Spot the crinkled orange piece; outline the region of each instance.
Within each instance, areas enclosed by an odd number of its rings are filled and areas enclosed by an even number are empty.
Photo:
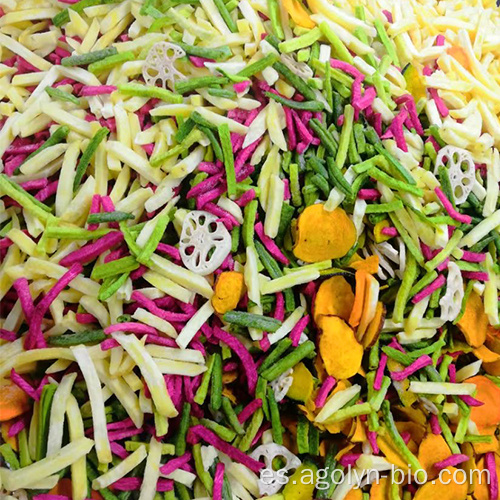
[[[420,408],[407,407],[403,407],[398,405],[394,407],[398,414],[405,417],[412,422],[424,427],[427,425],[427,413]]]
[[[474,350],[473,352],[475,356],[483,361],[482,367],[488,374],[496,376],[500,376],[500,353],[498,352],[500,347],[500,340],[495,337],[491,337],[490,335],[487,335],[486,344]]]
[[[499,452],[499,443],[498,439],[495,434],[497,427],[493,425],[493,427],[479,429],[479,434],[484,436],[486,435],[491,437],[490,442],[477,443],[473,443],[473,449],[477,455],[481,455],[488,452]]]
[[[492,335],[489,331],[486,338],[485,345],[487,348],[495,353],[500,354],[500,339],[497,335]]]
[[[451,467],[446,468],[450,472],[442,472],[442,480],[429,481],[419,488],[413,499],[416,500],[465,500],[467,496],[468,485],[466,481],[462,484],[459,484],[453,480],[453,475],[457,469]],[[461,482],[463,478],[463,474],[459,474],[456,476],[459,482]],[[444,483],[450,481],[449,485]]]
[[[310,17],[306,10],[298,0],[283,0],[283,4],[286,10],[290,16],[296,24],[302,27],[311,29],[315,27],[315,23]]]
[[[386,308],[382,302],[378,302],[374,318],[370,323],[366,331],[361,340],[362,344],[365,349],[374,345],[377,341],[383,326],[386,314]]]
[[[231,271],[220,273],[215,285],[214,294],[212,298],[212,304],[216,312],[220,314],[223,314],[236,308],[245,291],[244,277],[242,273]]]
[[[365,290],[367,283],[367,278],[369,274],[362,270],[355,273],[355,298],[353,307],[348,322],[353,328],[359,325],[362,316],[365,298]]]
[[[478,375],[464,381],[467,383],[475,384],[477,389],[475,398],[484,403],[482,406],[471,407],[471,413],[470,418],[475,422],[479,429],[492,427],[500,424],[500,388],[493,382],[485,376]]]
[[[415,442],[418,446],[422,441],[426,432],[426,428],[424,425],[411,421],[400,421],[395,423],[396,427],[400,433],[409,433],[413,442]]]
[[[366,274],[366,280],[362,315],[356,333],[356,337],[359,341],[364,335],[368,327],[370,322],[374,319],[377,309],[379,293],[379,282],[370,274]]]
[[[473,347],[477,348],[484,344],[488,330],[489,322],[488,317],[484,311],[483,301],[479,295],[474,291],[472,291],[468,298],[463,316],[458,322],[457,325],[463,334],[468,344]]]
[[[355,486],[354,488],[350,490],[346,496],[345,495],[344,500],[361,500],[363,499],[363,495],[362,490],[358,488]]]
[[[379,266],[379,257],[376,255],[372,255],[365,259],[357,260],[349,264],[349,268],[350,267],[356,270],[362,270],[370,274],[374,274],[378,272]]]
[[[429,433],[423,439],[419,447],[417,458],[422,467],[427,473],[429,479],[434,479],[439,475],[439,471],[434,466],[435,463],[443,460],[449,457],[452,453],[444,438],[440,435],[436,435]]]
[[[335,276],[324,281],[321,284],[316,295],[314,303],[314,319],[317,324],[319,316],[324,315],[338,316],[347,321],[351,313],[354,302],[354,294],[350,285],[343,276]]]
[[[293,250],[296,257],[306,262],[318,262],[331,259],[339,258],[345,256],[355,243],[357,236],[355,226],[344,210],[340,208],[330,211],[325,210],[323,204],[315,204],[307,207],[298,218],[297,231],[297,240]]]
[[[390,484],[389,477],[381,477],[379,481],[375,481],[371,486],[369,500],[386,500],[390,498]]]
[[[353,331],[341,318],[333,316],[322,316],[319,321],[319,325],[321,332],[319,343],[319,353],[323,360],[327,373],[337,379],[346,379],[355,375],[360,368],[363,354],[363,348],[356,339]]]
[[[494,351],[487,347],[487,345],[483,345],[478,348],[473,350],[474,355],[479,359],[480,359],[485,363],[493,363],[500,360],[500,354]]]
[[[30,407],[29,403],[29,399],[26,393],[16,385],[11,382],[0,386],[0,422],[9,421],[19,416],[28,411]]]
[[[491,500],[489,492],[489,487],[487,479],[487,474],[488,473],[484,472],[479,479],[479,473],[475,472],[472,476],[474,481],[474,487],[473,496],[475,500]],[[481,471],[486,470],[485,461],[483,457],[478,461],[475,469]],[[497,477],[500,478],[500,457],[495,453],[495,462]]]

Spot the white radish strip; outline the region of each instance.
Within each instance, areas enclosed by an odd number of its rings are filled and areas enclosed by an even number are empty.
[[[71,350],[79,366],[86,383],[91,406],[96,450],[97,455],[100,463],[110,463],[112,459],[110,444],[108,438],[106,416],[101,384],[94,364],[88,350],[85,346],[81,345],[80,346],[72,347]]]
[[[143,479],[140,490],[139,500],[152,500],[155,498],[157,481],[160,476],[159,467],[162,454],[162,443],[152,436],[149,445],[149,451],[144,472]]]
[[[142,445],[130,455],[119,463],[117,466],[109,470],[109,471],[95,479],[92,483],[92,488],[95,490],[104,489],[123,477],[130,472],[146,458],[147,454],[146,447]]]
[[[214,312],[214,310],[210,301],[207,301],[194,315],[186,324],[179,334],[177,338],[175,339],[177,344],[182,348],[185,349],[206,321],[211,317]]]
[[[346,389],[338,392],[330,397],[315,419],[315,422],[320,423],[325,422],[329,418],[337,411],[339,410],[360,392],[362,386],[356,384]]]
[[[86,459],[85,454],[71,465],[71,472],[73,500],[84,500],[87,496],[87,487],[88,489],[87,480]],[[66,409],[66,413],[68,424],[70,441],[73,442],[84,437],[84,426],[80,408],[76,399],[71,393],[67,400]]]
[[[23,488],[29,488],[76,462],[80,458],[87,455],[95,443],[90,439],[82,437],[65,446],[55,455],[51,457],[47,457],[30,465],[14,471],[6,470],[2,470],[2,477],[4,481],[4,487],[8,490],[14,491]]]
[[[111,377],[109,370],[109,365],[106,360],[96,360],[96,368],[100,378],[107,387],[118,399],[136,427],[139,428],[143,425],[144,414],[140,410],[138,398],[135,393],[123,379],[119,377]]]
[[[166,417],[175,417],[178,413],[174,406],[167,390],[165,382],[159,369],[150,354],[146,351],[145,347],[137,337],[133,335],[126,335],[120,332],[115,332],[112,335],[128,353],[138,366],[149,388],[153,402],[159,414]]]
[[[455,383],[427,382],[411,381],[410,384],[409,391],[414,393],[452,395],[472,395],[476,389],[476,385],[469,383]]]
[[[71,393],[72,387],[76,377],[76,373],[72,373],[64,376],[54,394],[50,414],[50,423],[47,441],[47,451],[46,456],[51,456],[57,453],[62,448],[64,425],[64,417],[68,400]]]

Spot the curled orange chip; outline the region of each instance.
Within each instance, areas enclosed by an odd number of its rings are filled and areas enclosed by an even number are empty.
[[[13,383],[0,386],[0,422],[8,421],[21,415],[30,409],[30,405],[28,396],[23,390]]]
[[[457,325],[463,334],[468,344],[473,347],[479,347],[484,344],[488,330],[489,322],[488,317],[484,311],[483,301],[479,295],[474,291],[472,291],[467,300],[464,313]]]
[[[342,276],[335,276],[323,282],[320,286],[317,293],[314,304],[314,320],[317,323],[321,315],[338,316],[347,321],[351,313],[354,303],[354,294],[350,285]]]
[[[306,28],[311,29],[315,27],[315,23],[310,17],[306,10],[298,0],[283,0],[283,4],[286,10],[295,23],[300,26]]]
[[[369,500],[385,500],[390,497],[391,493],[390,492],[390,483],[388,477],[380,477],[379,481],[375,481],[372,485],[370,489],[370,493]]]
[[[370,323],[366,331],[361,340],[363,347],[366,348],[373,346],[376,342],[378,338],[383,327],[386,314],[386,308],[382,302],[378,302],[374,317]]]
[[[220,273],[215,285],[214,294],[212,298],[212,304],[216,312],[220,314],[223,314],[236,308],[245,291],[244,277],[242,273],[231,271]]]
[[[449,467],[442,472],[442,480],[429,481],[419,488],[413,499],[416,500],[465,500],[467,496],[468,484],[466,481],[459,484],[462,480],[463,474],[454,474],[458,470],[452,467]],[[452,479],[456,477],[456,482]]]
[[[479,359],[480,359],[485,363],[493,363],[500,360],[500,355],[497,351],[492,350],[486,345],[482,345],[482,346],[473,350],[474,355]]]
[[[374,319],[377,309],[379,293],[379,282],[371,275],[366,273],[366,282],[364,294],[363,310],[361,316],[360,322],[356,333],[356,337],[359,341],[363,337],[370,322]]]
[[[471,407],[471,411],[470,418],[477,426],[480,429],[496,426],[500,424],[500,405],[498,405],[498,401],[500,401],[500,389],[495,383],[485,376],[477,375],[464,381],[468,383],[475,384],[477,389],[476,395],[474,397],[483,403],[483,406]]]
[[[362,270],[370,274],[374,274],[378,272],[379,264],[379,257],[376,255],[372,255],[365,259],[360,259],[350,263],[348,266],[356,270]]]
[[[474,483],[474,488],[473,495],[475,500],[491,500],[488,481],[486,473],[480,474],[476,472],[472,476]],[[487,470],[484,458],[481,458],[476,465],[476,470],[481,471]],[[500,477],[500,458],[496,453],[494,455],[497,477]]]
[[[363,348],[356,339],[353,331],[341,318],[334,316],[322,316],[319,321],[321,332],[319,343],[319,353],[322,359],[328,374],[338,379],[346,379],[355,375],[360,369],[363,353]]]
[[[487,334],[486,344],[480,347],[473,350],[474,355],[479,359],[483,361],[482,367],[488,374],[496,376],[500,375],[500,353],[498,352],[500,347],[500,343],[499,339],[494,338]]]
[[[338,208],[330,212],[324,209],[324,204],[316,204],[309,206],[303,211],[298,220],[297,229],[297,241],[293,250],[296,257],[306,262],[316,262],[343,257],[347,254],[356,241],[356,230],[354,224],[343,209]]]
[[[365,297],[365,289],[367,285],[367,278],[368,274],[364,271],[357,271],[355,275],[356,284],[355,291],[355,298],[353,307],[348,321],[351,326],[354,327],[358,326],[361,320],[364,305]]]
[[[435,479],[439,474],[439,470],[434,467],[435,463],[444,460],[450,456],[451,452],[444,438],[440,435],[429,433],[424,438],[420,444],[417,457],[419,462],[428,475],[429,479]]]

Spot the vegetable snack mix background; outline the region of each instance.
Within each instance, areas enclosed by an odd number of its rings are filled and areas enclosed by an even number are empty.
[[[0,300],[0,349],[0,498],[47,500],[205,499],[340,500],[495,500],[499,498],[500,352],[499,320],[500,252],[500,14],[493,0],[143,0],[0,0]]]

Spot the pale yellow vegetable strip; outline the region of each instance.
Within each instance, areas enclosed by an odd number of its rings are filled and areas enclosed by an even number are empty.
[[[261,301],[260,295],[261,294],[258,277],[258,260],[256,252],[254,246],[248,246],[246,250],[246,261],[244,271],[244,279],[246,286],[248,290],[248,296],[250,300],[260,307]]]
[[[159,290],[185,303],[192,303],[194,297],[194,293],[181,286],[170,279],[154,271],[148,271],[142,276],[146,281]]]
[[[96,451],[98,459],[100,463],[110,463],[112,459],[110,444],[108,438],[105,409],[101,385],[95,366],[89,353],[85,346],[81,345],[80,346],[72,347],[71,350],[79,366],[86,383],[92,411],[93,426]]]
[[[13,491],[30,486],[58,472],[74,463],[79,459],[89,453],[95,443],[92,440],[85,437],[81,437],[65,446],[56,454],[53,456],[45,458],[26,467],[13,471],[5,472],[4,477],[5,482],[4,485],[6,489]]]
[[[96,490],[105,488],[123,477],[130,472],[146,458],[147,454],[145,446],[142,445],[126,458],[120,462],[117,466],[109,470],[109,471],[95,479],[92,483],[92,488]]]
[[[111,153],[121,161],[137,172],[149,181],[156,185],[160,183],[163,177],[162,170],[151,167],[148,160],[144,158],[128,147],[117,141],[108,141],[106,145],[106,150]]]
[[[174,406],[168,393],[164,379],[159,369],[153,359],[138,338],[133,335],[126,335],[120,332],[115,332],[112,335],[128,353],[138,366],[147,384],[151,394],[152,399],[159,414],[166,417],[175,417],[178,413]]]
[[[67,269],[53,262],[46,261],[35,257],[30,257],[26,263],[25,270],[28,278],[48,277],[54,279],[59,279],[67,270]],[[78,276],[70,283],[70,288],[91,296],[97,296],[99,289],[99,284],[89,279],[82,276]]]
[[[34,66],[39,69],[43,71],[48,70],[52,67],[52,64],[28,49],[23,45],[18,42],[11,37],[4,34],[5,33],[0,33],[0,45],[20,56]]]
[[[97,298],[92,296],[84,295],[79,302],[87,312],[91,314],[97,318],[100,324],[104,328],[110,325],[110,319],[109,314],[105,306]]]
[[[147,351],[155,358],[163,358],[171,360],[179,361],[183,361],[191,363],[206,363],[202,353],[200,351],[193,349],[180,349],[152,344],[148,344],[146,347]]]
[[[74,141],[69,146],[65,153],[63,163],[60,172],[55,201],[55,205],[56,215],[59,217],[64,213],[70,204],[73,196],[73,186],[77,163],[80,152],[80,141]]]
[[[68,145],[64,143],[61,143],[48,148],[44,150],[24,163],[20,168],[21,172],[26,175],[31,175],[39,171],[48,164],[53,161],[60,157],[68,147]]]
[[[459,243],[459,247],[470,247],[472,246],[483,238],[491,231],[500,226],[500,210],[497,210],[491,215],[484,219],[480,222],[469,232],[463,237]]]
[[[147,459],[140,491],[139,500],[154,500],[156,492],[156,487],[160,473],[159,469],[162,452],[162,443],[152,436],[149,445],[149,453]]]
[[[176,339],[176,343],[182,348],[186,348],[196,334],[200,329],[205,322],[211,317],[214,312],[214,310],[210,301],[207,301],[189,320],[181,331]]]
[[[265,295],[278,292],[291,287],[319,279],[320,273],[317,269],[310,268],[303,271],[302,270],[268,281],[261,285],[261,293]]]
[[[177,265],[164,258],[154,254],[151,258],[151,269],[167,277],[180,285],[197,293],[206,298],[211,298],[213,294],[213,289],[205,278],[195,273]]]
[[[360,392],[361,386],[356,384],[344,390],[338,392],[333,395],[329,398],[324,406],[315,418],[315,422],[320,423],[325,421],[346,404]]]
[[[172,324],[165,320],[157,316],[142,308],[138,308],[131,317],[143,323],[153,327],[169,336],[173,338],[177,338],[177,333],[175,329]]]
[[[163,374],[175,375],[180,375],[193,377],[201,374],[206,371],[206,366],[187,362],[180,361],[176,361],[169,359],[154,358],[154,360],[159,369]]]
[[[49,432],[47,442],[47,456],[51,456],[58,452],[62,447],[64,426],[64,417],[68,400],[77,374],[74,372],[63,377],[58,387],[55,391],[51,407]]]
[[[144,416],[140,410],[138,398],[131,388],[120,377],[111,377],[109,371],[109,364],[104,360],[97,360],[95,364],[99,377],[106,386],[110,389],[120,402],[129,415],[135,426],[138,428],[142,427]]]
[[[6,235],[9,239],[21,249],[21,251],[31,256],[35,255],[37,252],[37,245],[31,238],[18,228],[12,228]]]
[[[91,138],[93,137],[95,130],[95,125],[77,117],[65,111],[60,107],[51,103],[50,104],[46,103],[41,105],[41,111],[57,123],[61,125],[66,125],[76,132],[86,137]]]
[[[279,227],[282,207],[284,200],[284,182],[280,179],[278,175],[272,175],[269,181],[269,187],[267,204],[267,208],[264,226],[264,231],[267,236],[274,239],[277,236]]]
[[[197,110],[202,117],[214,124],[218,126],[223,124],[227,124],[231,132],[237,133],[241,135],[245,135],[248,131],[248,127],[243,125],[239,123],[234,120],[228,118],[217,114],[205,108],[197,108]]]
[[[4,377],[9,373],[12,368],[17,368],[32,362],[56,359],[63,359],[74,360],[74,357],[69,348],[48,348],[44,349],[38,349],[24,352],[12,357],[4,359],[3,363],[0,366],[0,378]]]
[[[86,459],[85,454],[71,465],[71,471],[73,500],[84,500],[87,496],[87,482]],[[73,442],[84,437],[84,426],[80,408],[76,399],[72,394],[70,394],[67,401],[66,409],[69,431],[69,437],[71,442]]]
[[[476,389],[476,385],[472,383],[456,383],[434,382],[427,382],[411,381],[410,384],[409,391],[414,393],[433,394],[456,395],[472,395]]]
[[[303,316],[305,311],[304,307],[299,306],[295,309],[286,319],[279,328],[275,332],[268,335],[269,343],[273,344],[284,338],[287,334],[291,332],[294,327]]]

